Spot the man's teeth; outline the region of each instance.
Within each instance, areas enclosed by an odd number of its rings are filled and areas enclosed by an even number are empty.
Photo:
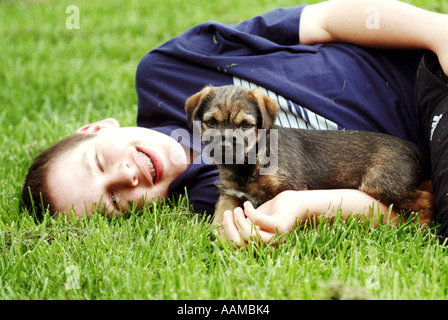
[[[157,181],[156,180],[156,172],[153,164],[151,160],[144,152],[140,151],[138,151],[147,164],[152,177],[153,177],[153,182]]]

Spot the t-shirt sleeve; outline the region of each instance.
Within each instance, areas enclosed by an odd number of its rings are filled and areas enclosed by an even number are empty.
[[[285,50],[303,51],[307,47],[299,44],[299,30],[301,13],[305,5],[292,6],[294,7],[279,8],[241,22],[236,24],[228,24],[215,21],[209,21],[188,30],[182,34],[168,42],[159,49],[164,50],[172,50],[172,44],[176,46],[178,50],[194,54],[186,56],[197,63],[210,65],[211,60],[216,63],[221,59],[225,59],[231,57],[247,57],[263,55],[267,53],[276,52]]]
[[[290,45],[299,44],[299,31],[301,12],[306,5],[299,5],[291,7],[275,9],[266,13],[244,21],[236,25],[235,29],[249,35],[254,35],[281,45]]]

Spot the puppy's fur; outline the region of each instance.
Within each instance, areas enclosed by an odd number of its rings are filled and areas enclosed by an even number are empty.
[[[368,132],[341,130],[337,131],[317,131],[283,128],[274,125],[280,106],[258,89],[250,90],[239,86],[207,87],[186,100],[185,109],[190,128],[197,117],[201,123],[201,133],[205,148],[213,146],[209,151],[220,170],[220,197],[215,209],[214,224],[221,223],[224,210],[232,210],[248,199],[256,207],[271,199],[281,192],[287,190],[340,189],[345,188],[361,190],[387,205],[393,204],[395,209],[420,213],[420,222],[428,225],[434,202],[428,161],[416,145],[407,141],[383,134]],[[219,139],[227,136],[230,128],[234,134],[231,139]],[[239,164],[235,164],[238,154],[244,152]],[[250,158],[250,153],[256,151],[256,157]],[[230,161],[226,154],[233,151]],[[265,135],[260,135],[261,129],[266,129]],[[235,139],[236,132],[243,139]],[[249,139],[250,135],[257,139]]]

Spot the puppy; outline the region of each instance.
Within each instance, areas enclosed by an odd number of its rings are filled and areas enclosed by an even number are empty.
[[[258,89],[250,90],[239,86],[206,87],[186,100],[185,109],[189,126],[193,127],[195,119],[199,119],[204,151],[208,152],[220,169],[220,180],[219,185],[220,197],[216,205],[213,225],[222,223],[223,212],[242,205],[247,199],[256,207],[273,198],[282,191],[289,190],[334,189],[359,189],[387,205],[393,204],[395,209],[402,211],[420,212],[420,223],[429,224],[434,202],[428,160],[415,144],[387,135],[377,133],[345,130],[333,131],[314,131],[284,128],[274,125],[280,106]]]

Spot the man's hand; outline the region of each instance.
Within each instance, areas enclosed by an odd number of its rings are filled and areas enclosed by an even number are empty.
[[[250,241],[276,244],[279,239],[273,239],[277,236],[291,231],[297,225],[297,221],[302,219],[302,214],[307,210],[303,210],[300,205],[299,194],[297,191],[286,191],[281,193],[273,199],[265,203],[256,210],[250,202],[244,202],[244,208],[236,208],[232,211],[227,211],[224,213],[223,224],[224,234],[229,244],[234,243],[240,247],[246,245]]]

